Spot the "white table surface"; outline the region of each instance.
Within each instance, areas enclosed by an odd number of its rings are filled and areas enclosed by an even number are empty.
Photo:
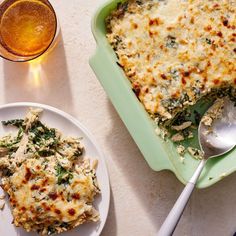
[[[111,198],[110,212],[102,236],[151,236],[155,234],[183,188],[174,175],[168,172],[155,172],[150,169],[144,159],[112,105],[88,64],[88,60],[95,50],[96,45],[90,30],[90,22],[95,9],[105,1],[103,0],[52,0],[61,23],[62,39],[52,53],[42,61],[39,72],[40,80],[36,82],[28,64],[13,63],[0,59],[0,92],[0,104],[22,101],[28,101],[48,104],[68,112],[80,120],[93,134],[104,151],[110,175],[112,193]],[[208,189],[195,191],[176,231],[175,236],[232,236],[236,229],[236,175],[234,174]]]

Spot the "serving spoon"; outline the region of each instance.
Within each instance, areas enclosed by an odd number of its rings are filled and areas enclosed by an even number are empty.
[[[230,99],[226,97],[219,100],[216,100],[213,105],[209,108],[203,117],[199,125],[198,132],[198,137],[201,149],[203,153],[202,159],[200,163],[192,177],[189,181],[162,225],[157,235],[158,236],[171,236],[173,233],[181,217],[183,212],[194,189],[200,175],[206,163],[209,159],[217,157],[227,153],[231,150],[236,146],[236,108],[235,103],[230,100]],[[216,110],[217,107],[221,109]]]

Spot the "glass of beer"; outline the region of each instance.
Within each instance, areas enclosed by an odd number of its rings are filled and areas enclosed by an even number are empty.
[[[2,1],[0,0],[0,56],[4,58],[12,61],[21,62],[32,60],[38,57],[46,52],[54,43],[59,30],[58,25],[57,18],[54,10],[52,6],[48,0],[6,0]]]

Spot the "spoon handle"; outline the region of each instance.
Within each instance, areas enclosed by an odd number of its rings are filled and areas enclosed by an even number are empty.
[[[190,197],[195,187],[197,181],[205,165],[206,161],[204,158],[200,163],[198,167],[190,180],[182,192],[166,219],[162,225],[157,235],[158,236],[171,236],[173,233],[181,217]]]

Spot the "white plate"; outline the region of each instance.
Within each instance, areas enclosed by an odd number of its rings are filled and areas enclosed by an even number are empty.
[[[108,214],[110,198],[110,188],[108,174],[106,166],[103,155],[98,146],[91,135],[83,125],[75,119],[69,115],[64,112],[52,107],[45,105],[33,103],[14,103],[9,105],[0,106],[0,121],[18,118],[24,118],[25,115],[29,107],[37,107],[45,109],[42,115],[41,121],[45,123],[51,127],[57,128],[62,131],[65,135],[69,135],[79,137],[83,137],[82,142],[85,146],[86,156],[92,159],[97,159],[99,163],[98,165],[97,174],[98,181],[101,189],[101,195],[96,197],[94,204],[96,209],[99,211],[101,220],[97,223],[93,223],[93,222],[82,225],[78,228],[68,232],[59,235],[66,236],[96,236],[100,235],[105,223]],[[0,236],[38,236],[38,233],[27,233],[22,229],[14,227],[11,223],[12,221],[12,216],[7,203],[2,213],[0,210]],[[0,123],[0,136],[2,136],[7,132],[11,129],[3,127]],[[1,189],[0,193],[2,193]]]

